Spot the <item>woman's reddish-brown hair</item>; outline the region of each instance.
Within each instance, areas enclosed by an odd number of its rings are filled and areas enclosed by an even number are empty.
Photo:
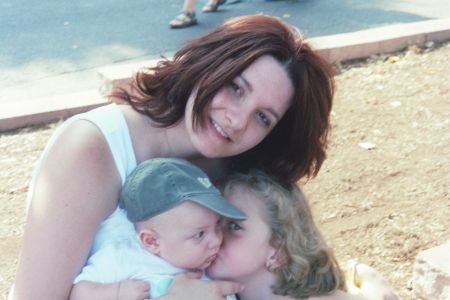
[[[184,117],[186,103],[193,90],[197,87],[197,96],[194,103],[193,114],[194,126],[200,126],[205,120],[208,106],[219,89],[232,82],[234,78],[242,73],[250,64],[263,55],[271,55],[278,60],[288,73],[295,91],[290,108],[272,131],[260,144],[240,155],[230,158],[230,168],[243,172],[252,168],[261,168],[271,175],[290,181],[295,181],[305,176],[312,177],[317,174],[326,156],[327,140],[329,128],[329,119],[334,91],[333,72],[330,65],[310,48],[298,31],[293,27],[275,17],[263,15],[251,15],[233,18],[219,26],[211,32],[189,42],[175,54],[172,60],[164,59],[156,67],[137,73],[133,84],[134,92],[117,92],[113,95],[124,99],[138,111],[147,115],[162,127],[174,125]]]

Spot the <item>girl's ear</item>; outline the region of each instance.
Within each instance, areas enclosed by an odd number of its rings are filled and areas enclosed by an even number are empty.
[[[266,261],[265,267],[266,267],[268,271],[273,272],[280,268],[282,266],[286,263],[286,255],[284,250],[282,246],[277,248],[273,248],[270,252],[268,257]]]
[[[147,229],[142,229],[139,233],[139,238],[141,242],[145,249],[146,249],[153,254],[158,255],[159,255],[160,250],[159,248],[158,235],[155,230]]]

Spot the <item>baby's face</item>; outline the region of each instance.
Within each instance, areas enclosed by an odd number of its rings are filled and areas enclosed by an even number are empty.
[[[158,234],[159,256],[178,268],[191,269],[205,269],[216,259],[222,240],[221,217],[212,211],[200,205],[190,201],[186,201],[176,207],[158,216],[160,218],[156,230]]]

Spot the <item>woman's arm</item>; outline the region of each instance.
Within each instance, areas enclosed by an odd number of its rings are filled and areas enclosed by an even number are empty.
[[[167,294],[157,299],[162,300],[177,300],[198,299],[219,300],[223,300],[228,295],[237,294],[240,290],[240,286],[238,283],[226,281],[207,281],[197,279],[202,275],[199,273],[189,272],[187,273],[182,273],[177,275],[170,286]]]
[[[73,286],[70,296],[70,300],[144,300],[149,299],[149,295],[150,287],[148,283],[142,280],[129,279],[119,282],[107,284],[103,284],[89,281],[81,281]]]
[[[59,136],[43,161],[37,177],[26,221],[23,243],[19,259],[14,291],[12,299],[68,299],[73,280],[84,264],[97,229],[101,221],[113,212],[117,204],[118,195],[121,185],[121,181],[105,139],[95,125],[86,121],[78,121],[71,125]]]

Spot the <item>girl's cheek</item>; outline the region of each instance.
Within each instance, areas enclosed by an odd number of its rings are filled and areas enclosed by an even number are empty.
[[[228,237],[226,233],[224,233],[224,234],[221,247],[219,252],[226,254],[231,251],[230,248],[232,244],[232,240]]]
[[[228,246],[228,240],[225,235],[226,234],[224,234],[221,246],[219,252],[226,252],[226,250]]]

